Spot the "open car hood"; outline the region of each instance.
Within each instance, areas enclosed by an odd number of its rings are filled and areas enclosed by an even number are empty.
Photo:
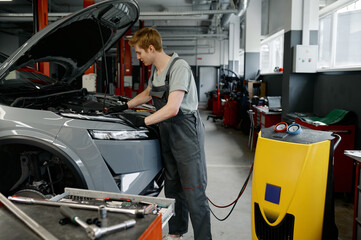
[[[0,79],[4,78],[9,72],[21,67],[30,66],[37,62],[53,62],[64,67],[65,71],[61,79],[57,81],[70,82],[85,72],[101,55],[119,40],[138,19],[139,15],[139,6],[134,0],[109,0],[95,4],[63,18],[49,25],[35,34],[9,57],[0,67]]]

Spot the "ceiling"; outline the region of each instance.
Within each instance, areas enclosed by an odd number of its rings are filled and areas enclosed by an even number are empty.
[[[229,16],[233,13],[237,14],[244,10],[249,0],[138,0],[140,11],[140,20],[143,20],[145,26],[152,26],[158,29],[164,38],[171,37],[175,38],[188,37],[226,38],[228,36],[227,31]],[[32,4],[33,0],[14,0],[11,2],[0,2],[0,31],[10,34],[23,35],[31,35],[33,31],[32,8]],[[49,10],[49,22],[54,21],[58,18],[83,8],[83,0],[48,0]],[[132,29],[133,33],[140,27],[136,25]],[[96,3],[103,0],[95,0]]]
[[[207,45],[197,45],[200,39],[212,40],[206,42],[214,43],[214,39],[228,39],[228,24],[230,17],[233,13],[241,17],[245,13],[247,6],[251,0],[136,0],[140,8],[140,20],[144,21],[144,25],[156,28],[161,34],[163,38],[163,46],[170,51],[180,51],[179,48],[187,54],[186,48],[193,48],[188,50],[191,54],[195,54],[194,44],[199,50],[203,46],[208,51],[212,51],[214,44],[210,47]],[[4,2],[0,1],[0,32],[18,36],[21,44],[33,35],[33,19],[32,12],[33,0],[12,0],[12,2]],[[49,23],[69,14],[82,9],[84,0],[48,0],[49,12]],[[319,0],[321,8],[337,0]],[[140,28],[140,24],[135,24],[132,28],[132,34]],[[262,0],[262,2],[274,1],[272,0]],[[95,0],[96,3],[104,0]]]

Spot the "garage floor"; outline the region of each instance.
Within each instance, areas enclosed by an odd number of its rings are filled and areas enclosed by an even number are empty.
[[[210,118],[207,122],[207,115],[212,112],[201,109],[201,114],[206,130],[206,139],[205,148],[207,162],[208,180],[207,194],[210,200],[217,205],[227,205],[235,200],[239,193],[241,188],[249,173],[250,167],[254,159],[254,150],[252,153],[248,147],[248,136],[244,134],[239,130],[224,127],[221,120],[213,121]],[[225,221],[218,221],[215,217],[211,216],[212,231],[213,239],[228,239],[251,240],[251,187],[252,175],[247,186],[247,187],[230,216]],[[335,207],[336,221],[339,231],[339,240],[351,240],[352,236],[352,229],[353,207],[352,201],[346,201],[343,195],[336,199]],[[211,206],[212,210],[217,217],[221,219],[225,218],[231,210],[231,207],[221,209]],[[188,233],[183,236],[183,240],[189,240],[193,239],[193,232],[190,224]],[[165,235],[168,231],[167,226],[163,231]],[[164,197],[163,191],[160,196]]]

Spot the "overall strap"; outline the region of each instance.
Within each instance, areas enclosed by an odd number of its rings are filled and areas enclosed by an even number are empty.
[[[151,67],[150,79],[151,77],[151,81],[152,83],[154,79],[153,75],[155,70],[155,66],[153,64]]]
[[[169,85],[169,77],[170,71],[173,65],[177,60],[182,59],[178,57],[177,57],[175,58],[174,58],[170,64],[170,65],[166,74],[165,83],[167,85]],[[154,79],[154,75],[155,67],[156,66],[152,65],[151,70],[151,81],[152,83]]]
[[[182,58],[177,57],[175,58],[174,58],[169,67],[166,75],[165,81],[166,85],[169,85],[169,79],[170,71],[172,67],[176,61],[181,59]]]

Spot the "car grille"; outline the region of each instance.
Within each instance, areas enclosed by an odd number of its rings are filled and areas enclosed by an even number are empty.
[[[257,237],[260,240],[293,240],[294,222],[294,216],[290,214],[286,214],[285,218],[282,220],[280,224],[276,226],[272,226],[268,225],[266,221],[264,219],[260,211],[259,204],[255,203],[254,209],[255,229]]]

